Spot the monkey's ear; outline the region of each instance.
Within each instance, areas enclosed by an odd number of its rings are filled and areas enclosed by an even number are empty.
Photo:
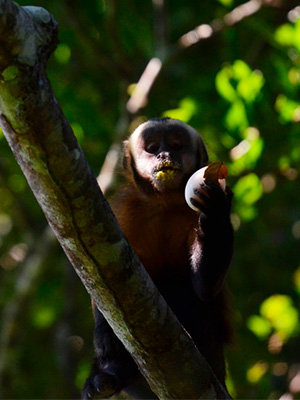
[[[197,149],[196,156],[197,162],[197,166],[199,169],[203,167],[204,166],[208,165],[209,161],[209,159],[206,147],[200,135],[198,137]]]
[[[131,154],[130,149],[129,140],[125,140],[123,143],[123,166],[124,170],[128,171],[130,167],[131,163]]]
[[[124,174],[130,182],[131,181],[135,182],[135,175],[136,171],[134,159],[130,148],[130,141],[126,139],[123,143],[123,168]]]

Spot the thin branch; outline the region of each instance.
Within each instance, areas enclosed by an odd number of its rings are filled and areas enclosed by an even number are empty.
[[[300,17],[300,6],[297,6],[295,7],[288,12],[288,18],[290,22],[295,23]]]
[[[158,58],[152,58],[147,65],[138,82],[127,104],[127,109],[130,113],[134,114],[136,113],[147,104],[147,98],[150,91],[162,67],[162,61]]]
[[[242,20],[258,12],[263,5],[264,1],[260,0],[251,0],[237,7],[227,14],[226,14],[222,20],[220,19],[212,21],[212,23],[208,24],[203,24],[198,26],[192,30],[181,36],[178,42],[180,47],[186,48],[198,43],[202,40],[210,38],[214,34],[219,32],[226,27],[232,26],[236,24]]]

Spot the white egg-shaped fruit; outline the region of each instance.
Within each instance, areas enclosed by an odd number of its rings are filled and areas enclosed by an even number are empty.
[[[192,204],[190,200],[192,198],[199,201],[199,200],[198,196],[194,193],[195,189],[200,189],[200,185],[205,183],[204,178],[204,174],[208,166],[206,166],[196,171],[189,179],[186,185],[185,190],[185,199],[190,208],[191,208],[196,211],[200,210]],[[225,192],[226,186],[226,180],[224,179],[218,179],[218,182],[224,192]]]

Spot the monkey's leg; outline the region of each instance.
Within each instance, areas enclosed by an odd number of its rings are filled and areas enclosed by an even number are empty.
[[[94,342],[96,354],[91,373],[86,381],[82,390],[82,399],[98,399],[110,397],[115,393],[134,382],[139,375],[138,369],[132,358],[123,345],[116,336],[100,312],[94,306],[95,325]]]

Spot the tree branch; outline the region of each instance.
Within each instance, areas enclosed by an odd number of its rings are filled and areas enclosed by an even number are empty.
[[[27,7],[23,8],[8,0],[0,0],[0,125],[17,160],[61,245],[87,290],[114,330],[136,361],[154,392],[161,398],[229,398],[227,394],[218,382],[207,364],[162,298],[123,235],[112,212],[103,196],[67,121],[57,103],[45,74],[46,62],[57,42],[57,25],[51,15],[41,8]]]
[[[188,47],[197,43],[201,40],[210,38],[214,34],[219,32],[226,27],[231,26],[252,15],[258,12],[262,6],[265,0],[249,0],[249,1],[240,5],[235,8],[230,12],[225,15],[223,19],[214,20],[211,24],[203,24],[198,26],[192,30],[181,36],[178,42],[180,46],[184,47]]]

